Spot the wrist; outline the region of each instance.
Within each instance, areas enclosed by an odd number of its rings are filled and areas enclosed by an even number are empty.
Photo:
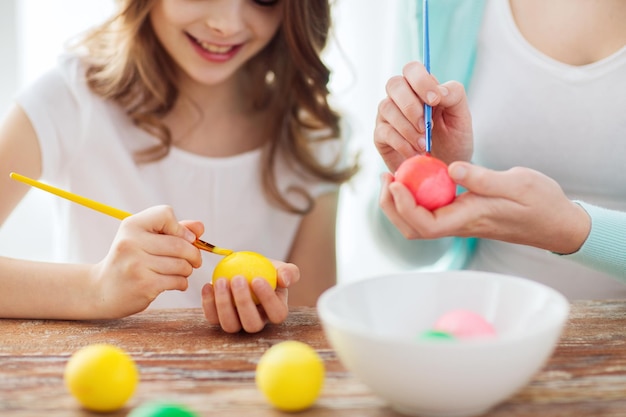
[[[567,220],[564,223],[565,232],[561,240],[561,244],[552,252],[562,255],[568,255],[578,252],[587,239],[591,230],[591,218],[585,209],[579,204],[577,202],[571,201],[570,203],[572,208],[571,215],[566,217]]]
[[[88,320],[113,318],[109,316],[105,300],[102,275],[102,268],[101,264],[93,264],[89,265],[84,265],[85,269],[85,276],[82,300],[78,300],[82,304],[80,313],[83,318]]]

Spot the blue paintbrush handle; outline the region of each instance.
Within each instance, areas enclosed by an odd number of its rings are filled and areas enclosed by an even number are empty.
[[[423,63],[427,71],[430,73],[430,57],[429,34],[429,21],[428,0],[423,0]],[[424,104],[425,139],[426,152],[431,153],[432,135],[432,108],[428,104]]]

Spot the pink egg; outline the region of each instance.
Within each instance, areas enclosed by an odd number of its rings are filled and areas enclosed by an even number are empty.
[[[497,334],[492,324],[479,314],[469,310],[461,309],[457,309],[448,312],[439,317],[433,327],[435,330],[449,333],[460,339],[467,339],[481,337],[492,337]]]
[[[404,184],[412,193],[416,203],[431,211],[451,203],[454,200],[456,192],[456,185],[448,173],[448,167],[445,163],[438,159],[429,155],[415,155],[402,163],[394,174],[394,179]]]

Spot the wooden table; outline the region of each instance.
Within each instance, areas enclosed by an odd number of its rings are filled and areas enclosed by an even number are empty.
[[[314,309],[300,308],[292,311],[287,322],[277,326],[270,326],[260,333],[230,335],[207,325],[201,311],[192,309],[148,311],[122,320],[93,322],[80,322],[33,320],[0,320],[0,417],[61,416],[90,416],[99,415],[84,411],[66,390],[63,380],[64,367],[70,355],[79,348],[88,344],[106,342],[118,345],[131,354],[139,366],[141,381],[135,394],[124,409],[106,416],[125,416],[130,409],[146,401],[165,399],[183,403],[203,416],[288,416],[270,407],[255,386],[254,379],[256,363],[266,349],[277,342],[294,339],[304,341],[316,349],[325,361],[327,373],[324,389],[316,405],[297,416],[398,416],[343,367],[325,339]],[[489,412],[488,417],[551,416],[626,416],[626,301],[579,301],[572,304],[570,319],[553,357],[531,383],[508,401]]]

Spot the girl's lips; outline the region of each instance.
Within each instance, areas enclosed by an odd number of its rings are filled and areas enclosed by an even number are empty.
[[[223,45],[213,44],[199,40],[188,34],[186,34],[195,50],[205,59],[215,62],[224,62],[230,60],[241,48],[243,44],[231,45]]]

